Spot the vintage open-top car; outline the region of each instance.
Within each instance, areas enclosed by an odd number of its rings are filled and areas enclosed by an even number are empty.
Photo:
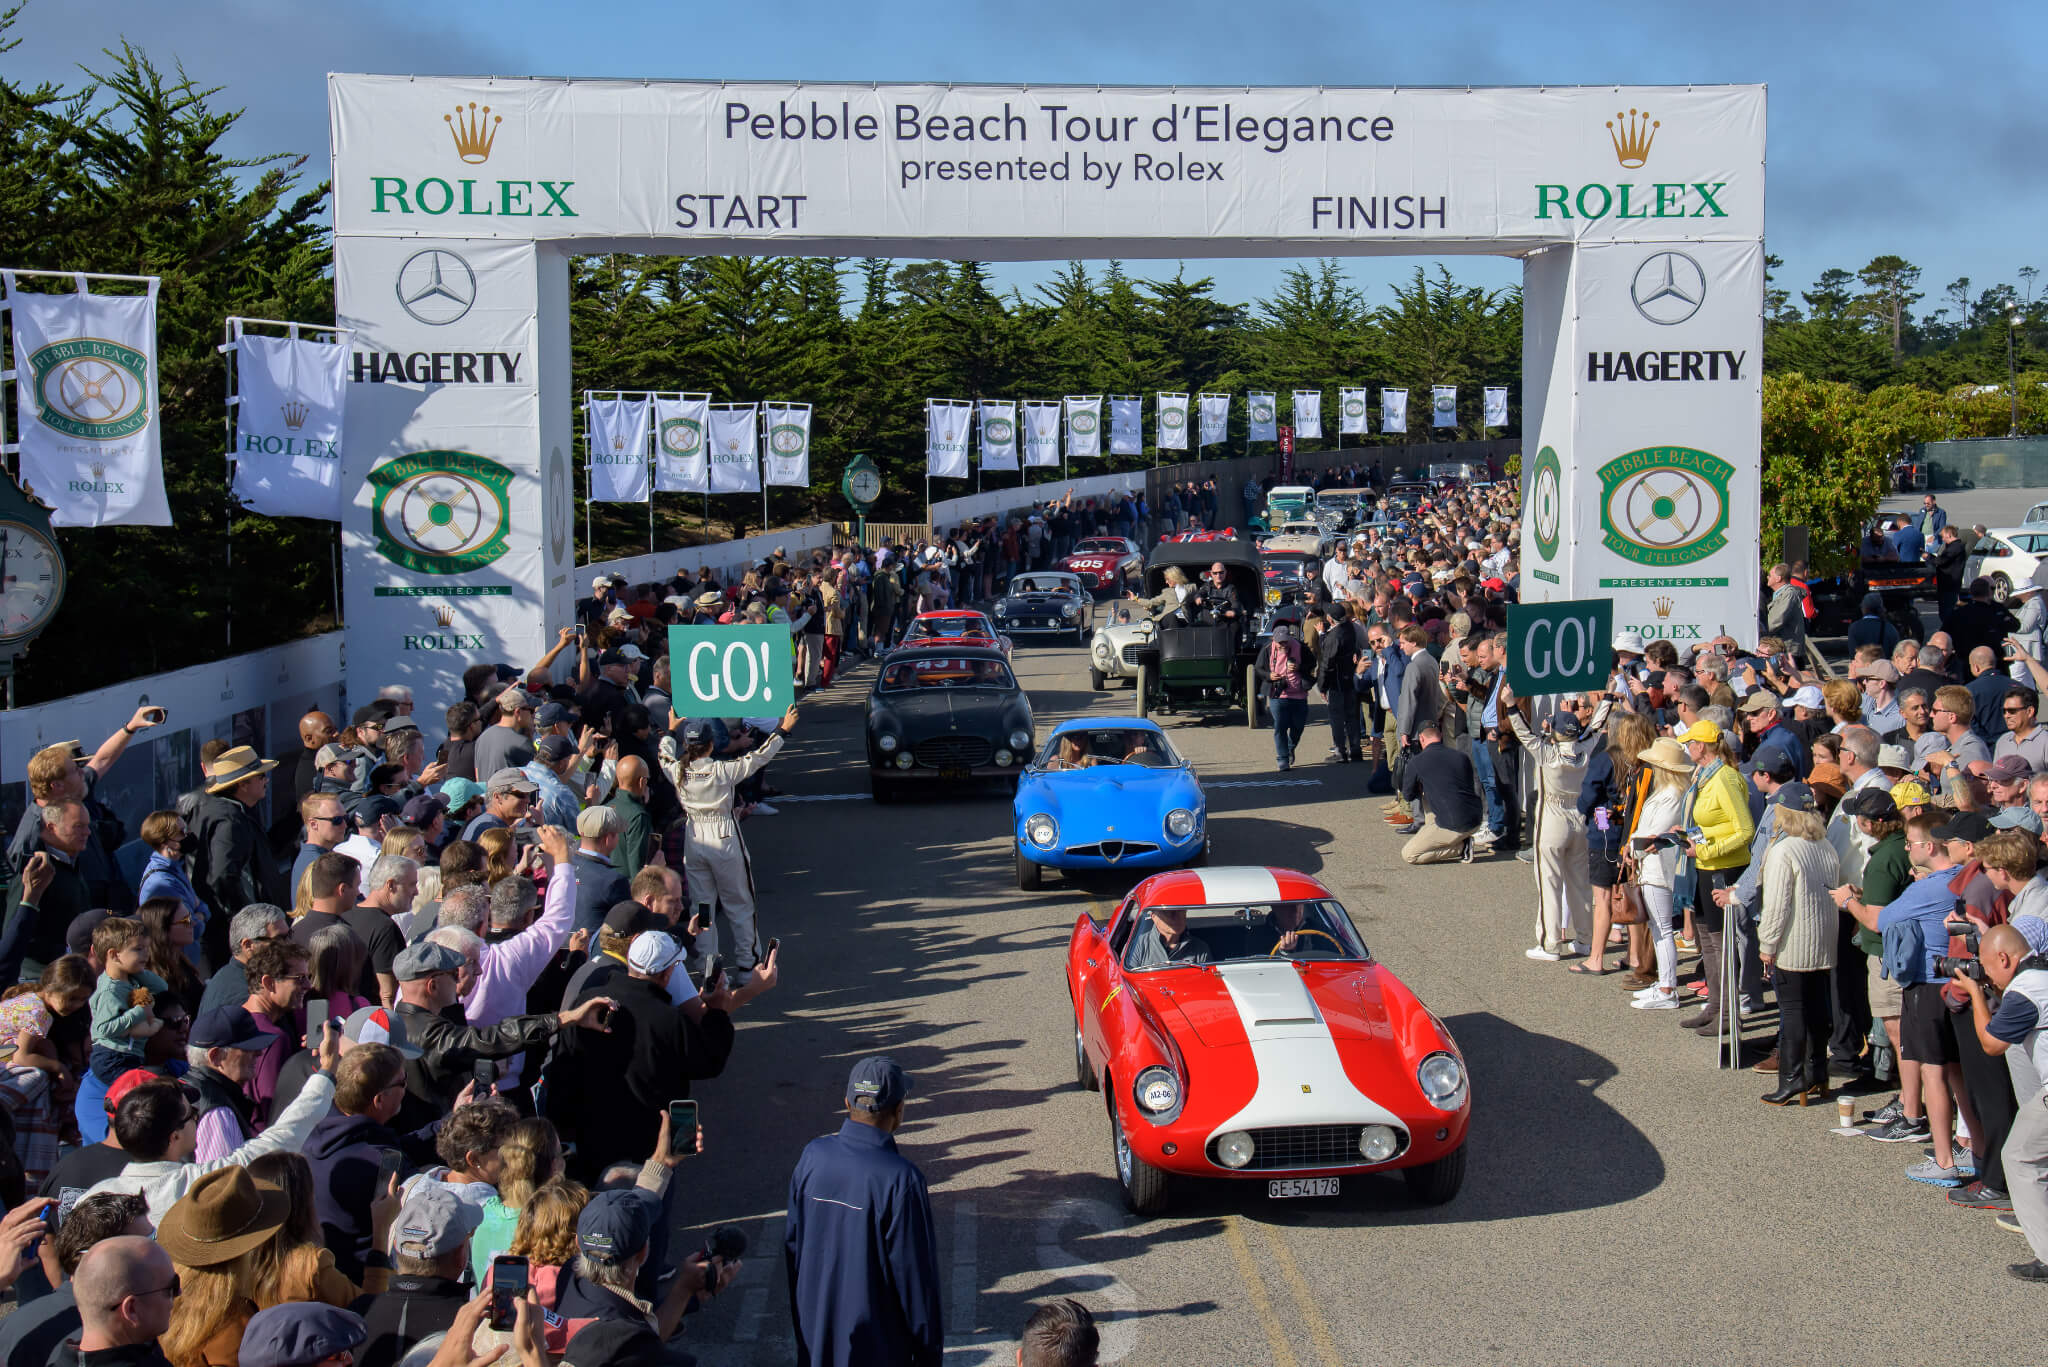
[[[1135,541],[1123,537],[1105,536],[1084,538],[1059,563],[1058,568],[1077,576],[1086,587],[1095,591],[1109,590],[1119,592],[1136,584],[1142,576],[1145,556]]]
[[[1199,607],[1199,594],[1191,593],[1183,607],[1155,615],[1151,632],[1136,641],[1136,714],[1143,718],[1155,711],[1212,714],[1243,708],[1249,726],[1257,727],[1258,707],[1253,669],[1257,623],[1263,610],[1264,580],[1257,552],[1249,542],[1233,541],[1202,544],[1171,544],[1155,547],[1147,566],[1144,593],[1155,599],[1167,589],[1166,569],[1178,568],[1193,585],[1203,585],[1212,566],[1221,565],[1236,605],[1235,616],[1224,621]]]
[[[1220,540],[1238,540],[1238,532],[1235,526],[1216,529],[1192,528],[1170,533],[1163,533],[1159,538],[1159,543],[1202,543]]]
[[[987,616],[980,611],[969,609],[938,609],[917,615],[910,622],[898,647],[937,648],[971,644],[988,646],[999,650],[1007,657],[1012,653],[1012,643],[1008,637],[999,632]]]
[[[1167,1208],[1169,1176],[1264,1180],[1268,1197],[1335,1196],[1345,1175],[1399,1171],[1416,1200],[1437,1205],[1454,1198],[1464,1180],[1471,1095],[1465,1060],[1446,1028],[1388,968],[1374,960],[1341,904],[1319,880],[1302,873],[1262,866],[1162,872],[1141,882],[1105,922],[1082,914],[1073,928],[1066,967],[1078,1084],[1103,1095],[1115,1171],[1131,1208],[1153,1215]]]
[[[1113,868],[1158,869],[1202,861],[1207,851],[1206,802],[1192,767],[1154,723],[1130,719],[1081,718],[1059,725],[1021,777],[1013,804],[1016,870],[1019,888],[1029,891],[1041,886],[1043,869],[1102,870]]]
[[[1013,576],[1002,597],[993,605],[994,615],[1003,630],[1015,635],[1026,634],[1072,636],[1077,644],[1086,644],[1092,621],[1093,597],[1077,575],[1061,571],[1032,571]]]
[[[867,704],[866,745],[872,792],[877,802],[891,802],[911,788],[993,780],[1013,784],[1033,751],[1035,735],[1031,706],[1002,652],[992,647],[963,645],[944,649],[898,649],[882,658]]]

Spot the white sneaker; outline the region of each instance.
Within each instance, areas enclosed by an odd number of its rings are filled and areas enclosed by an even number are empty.
[[[1639,1000],[1668,990],[1659,985],[1653,984],[1647,987],[1637,990],[1631,994],[1633,998]]]
[[[1550,962],[1558,962],[1563,956],[1539,945],[1525,951],[1525,957],[1532,960]]]
[[[1590,941],[1574,940],[1571,944],[1571,952],[1580,957],[1588,957],[1590,953]]]
[[[1497,838],[1490,829],[1482,827],[1470,837],[1471,843],[1475,848],[1484,849],[1491,848],[1496,842]]]
[[[1660,987],[1649,988],[1649,995],[1639,996],[1630,1003],[1633,1008],[1648,1010],[1675,1009],[1681,1005],[1675,994]]]
[[[778,809],[766,802],[755,803],[752,809],[753,815],[770,816],[778,814]]]

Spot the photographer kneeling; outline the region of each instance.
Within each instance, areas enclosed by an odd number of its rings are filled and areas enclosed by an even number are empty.
[[[2016,1093],[2025,1095],[2004,1145],[2003,1156],[2014,1211],[2034,1256],[2032,1261],[2008,1266],[2011,1275],[2028,1282],[2048,1282],[2048,1092],[2041,1081],[2048,1076],[2048,963],[2039,956],[2019,929],[2010,924],[1992,927],[1981,935],[1979,962],[1984,980],[1959,968],[1952,980],[1968,995],[1976,1040],[1987,1056],[2005,1055]],[[1995,1011],[1990,1007],[1985,979],[2002,994]]]

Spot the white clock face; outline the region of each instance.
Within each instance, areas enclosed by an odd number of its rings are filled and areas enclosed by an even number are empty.
[[[64,568],[56,545],[46,536],[19,522],[0,521],[0,641],[28,635],[46,625],[58,608],[64,584]]]
[[[878,497],[880,490],[879,474],[870,470],[858,470],[851,477],[851,489],[856,498],[865,502],[872,502]]]

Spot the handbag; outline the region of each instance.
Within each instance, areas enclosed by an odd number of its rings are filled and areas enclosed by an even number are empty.
[[[1625,856],[1622,862],[1623,881],[1616,885],[1612,902],[1612,924],[1624,926],[1644,924],[1649,920],[1640,888],[1636,882],[1637,868],[1634,860]]]

